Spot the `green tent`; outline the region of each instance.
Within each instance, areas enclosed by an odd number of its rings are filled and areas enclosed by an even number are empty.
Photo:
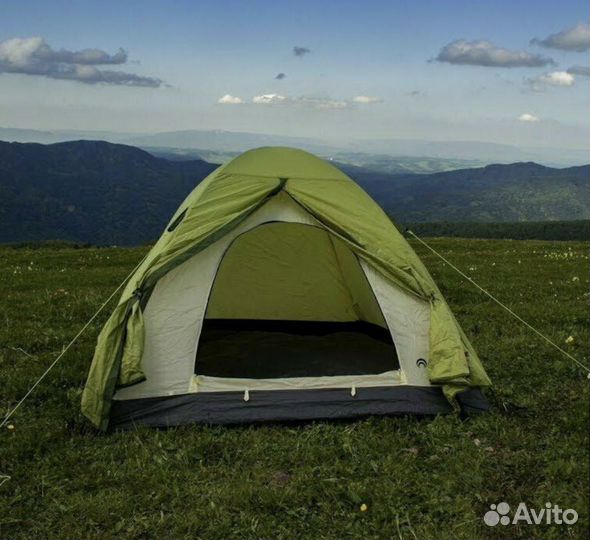
[[[132,426],[136,424],[171,425],[192,422],[232,423],[236,422],[404,413],[432,414],[460,406],[471,410],[486,408],[480,388],[491,384],[476,354],[433,280],[412,248],[377,204],[357,184],[334,166],[302,150],[267,146],[244,153],[208,176],[182,203],[162,235],[130,279],[116,307],[99,336],[82,399],[82,411],[99,428]]]

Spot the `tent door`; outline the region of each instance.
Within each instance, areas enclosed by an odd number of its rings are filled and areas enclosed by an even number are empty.
[[[272,222],[260,225],[236,238],[225,252],[218,269],[210,294],[195,361],[195,374],[227,378],[266,379],[301,377],[329,377],[377,374],[399,369],[395,346],[373,292],[356,257],[344,243],[323,228],[297,223]]]

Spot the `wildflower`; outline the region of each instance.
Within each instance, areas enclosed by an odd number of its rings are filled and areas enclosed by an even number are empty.
[[[15,427],[12,423],[7,425],[7,429],[10,431],[14,431]]]
[[[572,278],[572,282],[576,282],[579,281],[579,277],[575,276]]]
[[[368,506],[364,503],[363,502],[360,506],[360,511],[362,512],[366,512],[368,510]]]
[[[570,335],[565,341],[566,344],[570,344],[574,342],[574,337]]]

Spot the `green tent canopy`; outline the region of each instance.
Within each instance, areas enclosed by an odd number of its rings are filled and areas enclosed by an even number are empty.
[[[435,414],[460,406],[473,410],[486,408],[480,389],[491,384],[476,354],[423,263],[379,206],[351,179],[327,162],[301,150],[269,146],[244,153],[208,176],[182,203],[161,236],[130,279],[118,303],[99,336],[82,399],[82,411],[99,429],[145,424],[163,426],[194,422],[224,423],[402,413]]]

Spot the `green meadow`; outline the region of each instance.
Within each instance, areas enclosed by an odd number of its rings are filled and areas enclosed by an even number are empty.
[[[355,421],[225,427],[197,425],[163,430],[146,429],[106,434],[97,432],[80,414],[80,397],[97,334],[112,305],[103,312],[17,412],[0,434],[0,473],[9,476],[0,487],[0,537],[13,540],[28,538],[216,538],[363,538],[438,539],[523,538],[586,539],[589,525],[589,383],[586,373],[515,320],[417,242],[414,247],[426,263],[483,360],[495,386],[488,393],[492,411],[466,420],[453,415],[430,418],[373,417]],[[2,416],[17,402],[146,252],[146,248],[80,248],[57,244],[50,247],[0,247],[0,404]],[[439,252],[582,362],[588,365],[588,243],[577,242],[441,239],[428,240]],[[549,502],[579,512],[576,525],[485,525],[482,517],[492,504],[503,501],[514,507],[522,501],[535,510]]]

